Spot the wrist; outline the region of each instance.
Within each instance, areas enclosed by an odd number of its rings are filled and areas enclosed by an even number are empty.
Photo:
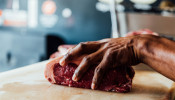
[[[147,57],[148,52],[154,52],[152,51],[151,50],[151,45],[153,41],[155,42],[158,37],[153,35],[147,35],[143,34],[145,35],[141,34],[143,35],[138,35],[134,38],[133,49],[134,47],[134,52],[137,58],[141,63],[145,63],[145,59],[149,57]]]

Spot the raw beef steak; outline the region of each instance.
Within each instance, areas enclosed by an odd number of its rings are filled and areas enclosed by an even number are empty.
[[[65,66],[61,66],[59,63],[60,59],[62,58],[61,53],[60,55],[58,50],[57,55],[58,56],[51,57],[55,59],[53,59],[46,65],[45,74],[46,79],[50,82],[54,84],[69,86],[71,87],[84,88],[90,89],[91,88],[91,84],[94,73],[94,70],[97,65],[92,66],[84,75],[78,82],[73,81],[72,78],[74,72],[77,67],[81,61],[72,62]],[[118,67],[114,69],[109,69],[104,76],[104,77],[101,82],[97,89],[100,90],[107,91],[120,92],[125,93],[123,92],[128,92],[131,90],[132,84],[132,80],[134,76],[135,73],[132,67],[128,66],[124,66],[122,67]]]

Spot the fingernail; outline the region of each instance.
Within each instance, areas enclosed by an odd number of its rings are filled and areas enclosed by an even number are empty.
[[[74,74],[72,78],[73,81],[77,81],[77,78],[75,74]]]
[[[91,89],[95,89],[95,84],[93,82],[91,85]]]
[[[59,63],[60,63],[61,66],[64,66],[64,60],[62,58]]]

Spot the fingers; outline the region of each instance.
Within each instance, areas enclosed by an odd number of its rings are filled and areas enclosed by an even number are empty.
[[[68,52],[63,58],[63,59],[60,60],[60,65],[64,66],[65,64],[77,59],[78,59],[84,55],[84,54],[88,54],[93,52],[97,50],[100,46],[100,43],[95,41],[96,42],[91,41],[93,42],[87,42],[81,43],[79,44]]]
[[[86,72],[89,68],[90,67],[95,63],[102,59],[103,55],[101,54],[102,52],[102,50],[100,50],[96,52],[84,57],[82,61],[75,71],[73,76],[72,79],[72,80],[77,81],[85,74],[83,73],[87,73]]]
[[[110,64],[110,66],[114,65],[113,61],[115,61],[113,58],[113,57],[115,54],[115,49],[117,48],[113,47],[115,48],[111,48],[106,51],[102,61],[101,62],[96,68],[94,72],[94,75],[92,80],[91,89],[96,89],[100,83],[105,73],[109,67]]]
[[[91,89],[96,89],[100,83],[104,75],[107,68],[107,64],[106,64],[103,62],[101,62],[95,69],[93,79],[92,80]]]

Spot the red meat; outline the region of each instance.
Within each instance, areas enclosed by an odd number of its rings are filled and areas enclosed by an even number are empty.
[[[92,67],[83,77],[80,81],[76,82],[72,80],[72,76],[77,66],[76,64],[70,63],[66,66],[62,67],[59,63],[56,63],[52,65],[53,66],[48,65],[45,72],[45,76],[48,81],[55,84],[63,85],[72,87],[85,88],[90,89],[93,75],[94,75],[94,68],[96,67]],[[131,89],[132,85],[132,81],[134,74],[134,70],[130,67],[119,67],[117,68],[112,70],[112,69],[107,72],[98,88],[96,89],[101,90],[107,91],[122,92],[129,92]]]
[[[58,51],[57,51],[50,56],[50,58],[54,58],[59,57],[66,54],[69,50],[75,46],[76,45],[62,45],[58,46]]]
[[[45,72],[45,76],[48,81],[54,84],[69,86],[71,87],[84,88],[90,89],[91,87],[92,80],[94,73],[95,66],[98,66],[96,65],[92,66],[78,82],[73,81],[72,78],[74,72],[77,67],[81,61],[72,62],[65,66],[61,66],[59,63],[59,62],[62,57],[63,56],[57,56],[57,58],[55,58],[49,62],[46,66]],[[135,73],[132,67],[128,66],[124,66],[122,67],[118,67],[115,69],[109,69],[104,76],[104,77],[97,89],[100,90],[106,91],[121,92],[128,92],[131,90],[132,84],[132,80],[134,76]],[[57,55],[59,55],[59,52],[57,52]]]

